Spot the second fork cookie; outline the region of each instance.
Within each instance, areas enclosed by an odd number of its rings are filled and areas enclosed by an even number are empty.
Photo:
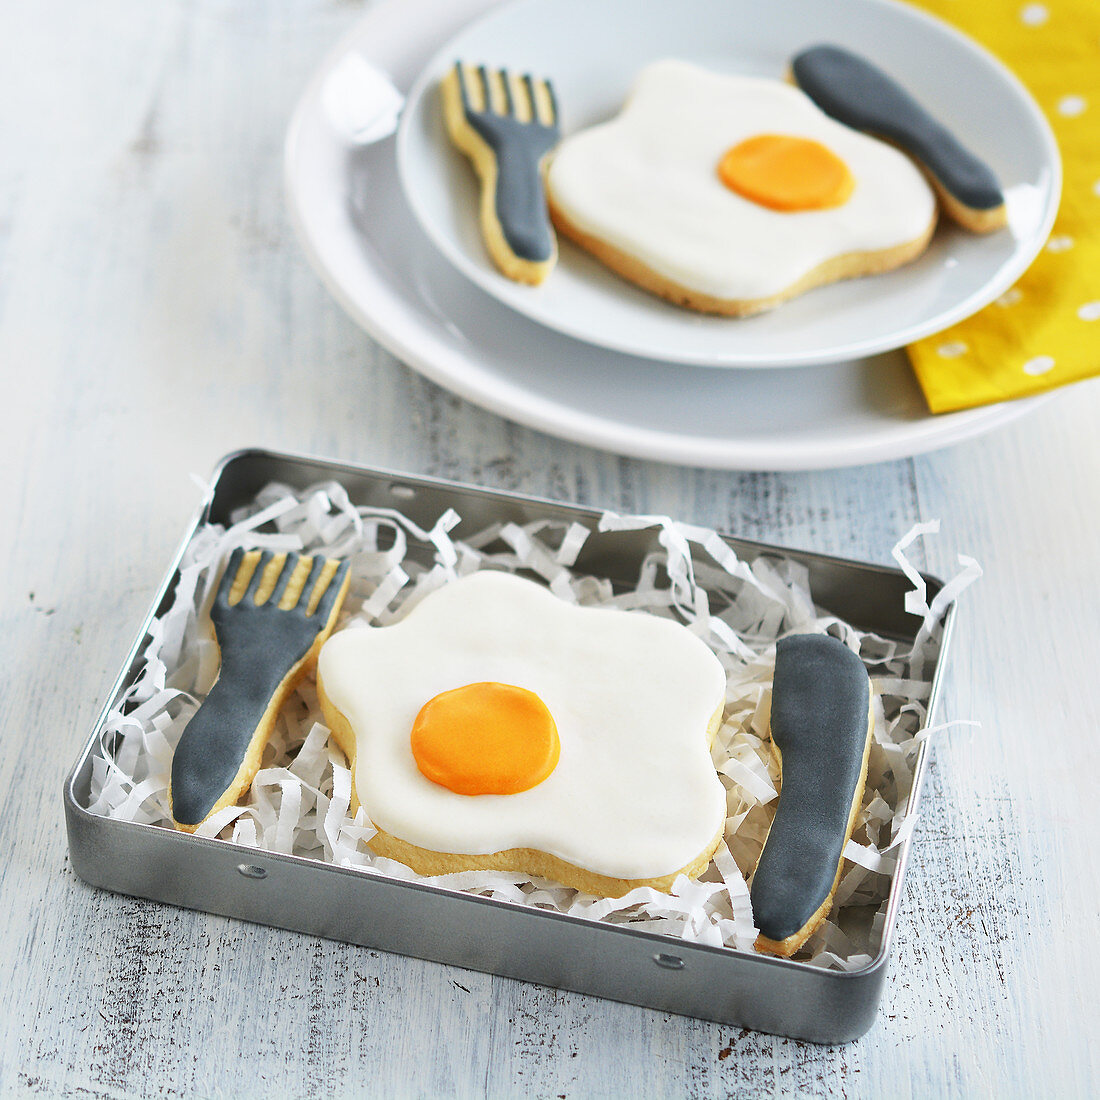
[[[495,264],[506,276],[521,283],[540,284],[557,261],[557,243],[549,219],[543,183],[543,161],[559,140],[557,105],[551,85],[545,80],[456,63],[443,79],[441,87],[445,122],[452,142],[470,158],[482,185],[479,216],[483,239]]]
[[[215,811],[236,803],[252,783],[279,712],[296,684],[315,662],[318,651],[335,624],[349,582],[347,561],[236,549],[230,557],[210,611],[221,659],[218,679],[184,730],[173,757],[169,797],[172,819],[179,830],[192,832]]]

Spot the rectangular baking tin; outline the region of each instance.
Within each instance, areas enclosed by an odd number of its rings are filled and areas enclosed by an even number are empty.
[[[455,483],[261,450],[247,450],[223,460],[63,791],[72,868],[88,883],[117,892],[673,1012],[822,1043],[848,1042],[864,1033],[875,1019],[897,917],[910,843],[902,845],[890,891],[882,947],[867,968],[844,973],[727,948],[707,946],[343,868],[312,859],[274,854],[158,827],[110,819],[87,812],[93,760],[108,713],[136,677],[152,621],[169,607],[184,547],[201,523],[229,523],[229,515],[273,479],[301,490],[325,480],[339,481],[357,505],[395,507],[426,529],[450,506],[463,518],[453,535],[460,538],[496,522],[524,523],[545,518],[579,522],[595,530],[600,511]],[[741,559],[779,555],[805,564],[817,604],[862,629],[905,640],[913,639],[921,620],[904,612],[904,594],[911,586],[900,570],[726,537]],[[629,583],[643,557],[657,544],[649,531],[592,534],[582,550],[577,570]],[[946,620],[931,686],[929,722],[937,709],[944,655],[954,612]],[[926,767],[927,743],[919,750],[909,808],[915,811]],[[926,577],[930,600],[943,585]]]

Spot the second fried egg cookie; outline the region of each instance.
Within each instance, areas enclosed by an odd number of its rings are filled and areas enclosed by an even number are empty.
[[[700,311],[735,316],[756,314],[811,288],[845,278],[888,271],[917,258],[927,246],[936,225],[937,199],[916,165],[893,147],[832,120],[798,89],[777,80],[714,73],[682,60],[663,60],[641,71],[626,105],[614,119],[565,138],[551,161],[546,182],[555,226],[623,277],[677,304]]]

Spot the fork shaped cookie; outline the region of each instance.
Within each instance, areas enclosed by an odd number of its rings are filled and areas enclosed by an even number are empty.
[[[280,709],[311,664],[334,625],[348,585],[348,562],[237,549],[230,557],[210,611],[222,662],[217,681],[185,728],[173,758],[169,797],[172,816],[178,830],[192,832],[215,811],[236,803],[251,784]]]
[[[558,110],[552,86],[545,80],[456,63],[442,82],[444,117],[451,139],[471,160],[481,182],[480,220],[483,238],[494,261],[506,276],[520,282],[535,284],[542,282],[556,261],[557,245],[548,214],[542,171],[544,159],[559,140]]]

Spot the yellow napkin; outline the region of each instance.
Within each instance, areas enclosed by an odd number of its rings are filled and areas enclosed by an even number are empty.
[[[917,5],[953,24],[1000,58],[1026,85],[1050,121],[1062,153],[1065,180],[1059,214],[1047,245],[1013,289],[972,317],[909,347],[909,356],[932,412],[939,413],[1035,394],[1100,374],[1100,0],[1046,0],[1042,4],[1016,0],[911,0]]]

